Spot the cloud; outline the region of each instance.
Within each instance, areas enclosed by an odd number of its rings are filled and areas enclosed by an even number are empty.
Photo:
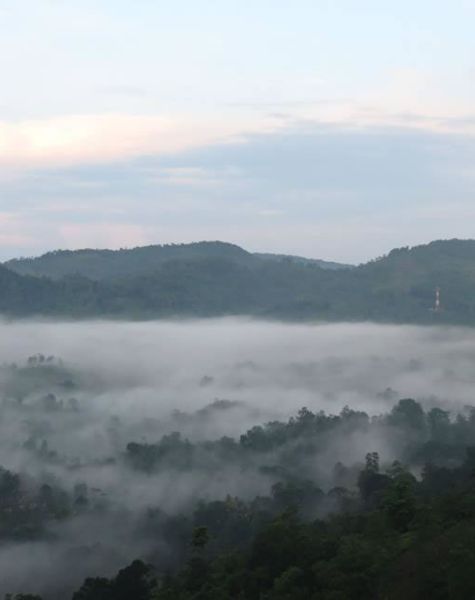
[[[213,114],[130,114],[124,113],[78,114],[12,121],[0,120],[0,168],[13,169],[13,173],[34,167],[47,167],[103,163],[148,155],[166,156],[221,143],[248,141],[250,136],[263,136],[280,132],[296,126],[307,127],[310,131],[327,126],[344,131],[386,128],[407,128],[428,133],[455,133],[475,135],[475,116],[468,111],[436,109],[440,105],[435,102],[432,110],[424,111],[424,103],[397,101],[396,88],[402,97],[407,95],[410,81],[418,77],[413,72],[407,82],[408,74],[396,76],[396,81],[368,96],[368,101],[355,101],[328,99],[318,99],[306,101],[290,100],[243,101],[235,104],[236,111],[217,111]],[[145,91],[138,86],[107,85],[102,88],[110,94],[141,95]],[[290,108],[286,114],[268,110],[280,106]],[[401,79],[407,83],[401,86]],[[0,178],[7,177],[0,172]]]
[[[13,213],[0,213],[0,247],[15,248],[29,244],[32,242],[32,238],[27,235],[23,230],[21,220]]]
[[[258,215],[265,218],[266,217],[279,217],[285,215],[285,211],[282,209],[275,209],[269,208],[267,209],[262,209],[257,212]]]
[[[187,116],[178,117],[158,116],[137,116],[122,114],[110,114],[106,115],[75,115],[14,122],[0,121],[0,167],[30,168],[36,166],[43,166],[100,163],[148,154],[168,154],[235,138],[247,132],[266,130],[275,126],[271,119],[247,119],[243,122],[223,119],[197,119]]]
[[[133,247],[147,245],[153,241],[147,232],[147,228],[144,226],[114,223],[96,223],[78,224],[71,223],[59,225],[59,235],[62,240],[62,246],[73,247],[90,247],[94,248],[101,247],[115,248],[122,247]]]
[[[110,84],[106,85],[98,86],[97,90],[105,94],[118,95],[130,96],[137,97],[143,97],[148,96],[150,92],[144,87],[127,84]]]
[[[153,178],[155,173],[156,183],[164,183],[168,185],[184,186],[189,187],[203,187],[216,186],[224,183],[226,177],[231,177],[237,174],[230,169],[226,169],[217,171],[212,169],[208,169],[189,167],[177,167],[159,168],[149,170],[145,175]]]
[[[137,243],[162,243],[203,239],[225,239],[255,250],[283,252],[353,262],[363,261],[386,252],[393,246],[410,245],[442,237],[469,237],[473,235],[467,215],[472,213],[475,151],[475,135],[429,131],[414,127],[348,126],[300,120],[263,134],[253,133],[169,153],[161,152],[82,165],[29,169],[0,181],[0,211],[16,216],[7,227],[9,235],[27,236],[31,243],[18,244],[16,254],[30,254],[60,246],[79,247],[90,245],[119,247]],[[4,244],[3,257],[15,254],[15,246]],[[272,227],[267,227],[265,216],[272,219]]]

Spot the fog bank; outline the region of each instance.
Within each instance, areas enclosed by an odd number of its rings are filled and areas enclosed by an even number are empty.
[[[0,593],[36,591],[55,599],[77,586],[86,575],[111,573],[134,558],[160,555],[166,564],[171,549],[159,538],[149,539],[143,532],[141,522],[151,508],[173,514],[187,510],[198,500],[224,499],[227,494],[248,498],[267,494],[276,479],[270,470],[261,468],[271,461],[272,453],[265,454],[267,463],[231,463],[208,453],[205,447],[197,449],[192,470],[166,463],[158,470],[145,473],[127,463],[128,443],[155,444],[175,431],[191,443],[216,440],[226,435],[236,439],[252,427],[274,420],[285,421],[305,405],[310,411],[337,414],[346,406],[375,415],[388,411],[399,398],[413,397],[427,408],[437,405],[456,412],[473,403],[475,346],[475,330],[365,324],[282,324],[239,319],[199,321],[126,323],[108,322],[0,322],[0,438],[1,466],[21,475],[21,501],[41,513],[41,527],[29,522],[0,538]],[[319,458],[304,463],[302,475],[314,478],[323,488],[332,486],[332,470],[337,460],[349,466],[362,463],[366,451],[378,451],[383,458],[394,458],[395,446],[382,427],[366,435],[365,430],[324,440]],[[169,444],[183,443],[172,437]],[[68,568],[74,556],[75,569]],[[36,586],[30,586],[33,571]]]

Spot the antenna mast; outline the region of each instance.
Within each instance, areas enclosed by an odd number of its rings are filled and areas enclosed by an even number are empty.
[[[436,287],[435,292],[435,301],[433,309],[431,309],[432,311],[437,313],[441,312],[442,308],[441,309],[440,292],[440,287]]]

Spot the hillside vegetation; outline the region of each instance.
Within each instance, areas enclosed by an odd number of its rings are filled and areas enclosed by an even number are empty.
[[[427,245],[393,250],[386,256],[354,268],[323,268],[319,262],[293,257],[252,254],[237,246],[220,242],[202,242],[188,245],[154,246],[119,251],[101,250],[57,251],[38,258],[9,261],[0,270],[0,310],[6,315],[28,315],[107,316],[129,318],[241,315],[288,319],[365,320],[424,323],[437,322],[475,324],[475,240],[448,240],[433,242]],[[433,310],[436,287],[441,289],[442,310],[436,314]]]

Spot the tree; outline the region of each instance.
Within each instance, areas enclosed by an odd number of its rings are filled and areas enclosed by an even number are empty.
[[[192,540],[191,544],[193,549],[199,551],[203,550],[209,542],[209,533],[207,527],[196,527],[193,532],[192,536]]]
[[[416,513],[416,497],[415,492],[417,481],[413,475],[402,468],[401,464],[395,463],[392,469],[392,480],[385,490],[382,506],[388,517],[393,527],[400,532],[404,532],[408,530],[411,522],[414,518]]]
[[[362,499],[369,507],[373,507],[377,505],[382,496],[382,493],[389,484],[391,480],[388,476],[379,473],[379,456],[377,452],[371,452],[366,455],[366,463],[365,467],[360,473],[358,479],[358,485]]]
[[[388,420],[391,425],[404,429],[407,429],[419,432],[423,431],[425,427],[425,414],[420,404],[411,398],[407,398],[399,401],[397,405],[392,410]]]
[[[450,437],[450,412],[434,407],[427,413],[427,420],[431,439],[438,441],[447,442]]]
[[[112,586],[111,581],[105,578],[101,578],[87,578],[79,590],[73,594],[72,600],[113,600],[112,593]]]

